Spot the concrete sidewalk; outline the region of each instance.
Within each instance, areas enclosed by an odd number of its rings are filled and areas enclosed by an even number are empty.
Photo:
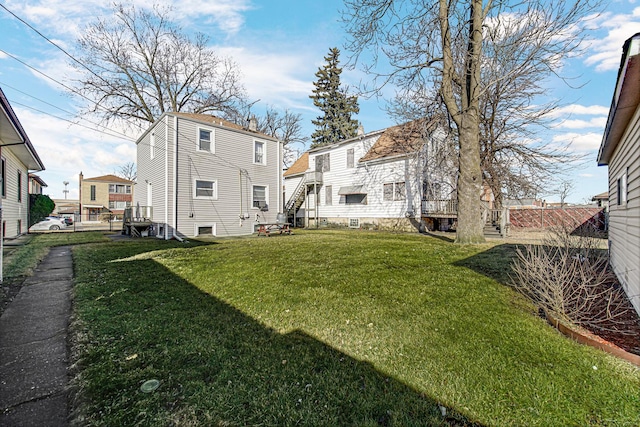
[[[67,337],[71,307],[71,297],[73,274],[71,247],[54,247],[36,269],[33,276],[27,278],[19,292],[0,317],[0,426],[68,426],[68,403],[67,398],[69,357],[67,343]]]

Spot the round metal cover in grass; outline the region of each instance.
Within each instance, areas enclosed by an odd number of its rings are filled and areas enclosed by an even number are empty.
[[[156,379],[152,379],[146,381],[142,384],[140,388],[142,392],[147,393],[153,392],[155,390],[159,387],[160,383],[160,381]]]

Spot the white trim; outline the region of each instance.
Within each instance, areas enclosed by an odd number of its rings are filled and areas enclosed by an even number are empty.
[[[267,164],[267,145],[266,141],[254,138],[253,141],[253,148],[252,157],[253,155],[252,162],[253,164],[266,166]],[[262,162],[256,162],[256,148],[257,144],[262,144]]]
[[[197,126],[196,137],[196,144],[195,151],[201,153],[210,153],[215,154],[215,128],[210,128],[203,126]],[[210,132],[210,150],[202,150],[200,147],[200,130]]]
[[[169,124],[169,118],[170,117],[166,116],[163,118],[165,126],[165,145],[164,150],[165,154],[164,175],[165,180],[164,185],[164,218],[163,225],[164,223],[163,234],[164,234],[163,238],[168,239],[167,231],[168,227],[169,191]]]
[[[177,176],[178,160],[178,139],[179,135],[178,126],[178,116],[174,116],[174,150],[173,157],[174,155],[173,170],[173,175],[174,187],[172,197],[173,197],[172,206],[172,213],[173,217],[172,226],[173,230],[171,234],[176,236],[177,232],[177,217],[176,213],[177,209],[177,184],[176,186],[178,180]],[[172,237],[167,230],[167,238]]]
[[[150,153],[150,158],[152,161],[155,157],[155,149],[156,141],[155,134],[155,130],[150,133],[149,145]]]
[[[217,179],[203,179],[193,178],[193,199],[217,200],[218,198]],[[197,182],[208,183],[212,183],[212,196],[197,196]]]
[[[251,209],[255,210],[259,210],[261,208],[255,207],[254,206],[254,188],[257,187],[264,187],[265,189],[265,202],[268,208],[269,206],[269,187],[268,185],[264,185],[252,184],[251,189]]]

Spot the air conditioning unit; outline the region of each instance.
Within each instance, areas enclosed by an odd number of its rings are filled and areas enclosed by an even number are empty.
[[[268,204],[266,202],[260,201],[258,203],[258,208],[262,211],[268,211]]]

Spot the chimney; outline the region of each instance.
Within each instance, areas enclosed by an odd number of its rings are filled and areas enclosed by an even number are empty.
[[[257,119],[254,117],[256,116],[251,116],[248,120],[248,129],[251,131],[256,132],[257,130]]]
[[[365,132],[364,133],[364,128],[362,124],[360,123],[357,130],[357,136],[363,136]]]

